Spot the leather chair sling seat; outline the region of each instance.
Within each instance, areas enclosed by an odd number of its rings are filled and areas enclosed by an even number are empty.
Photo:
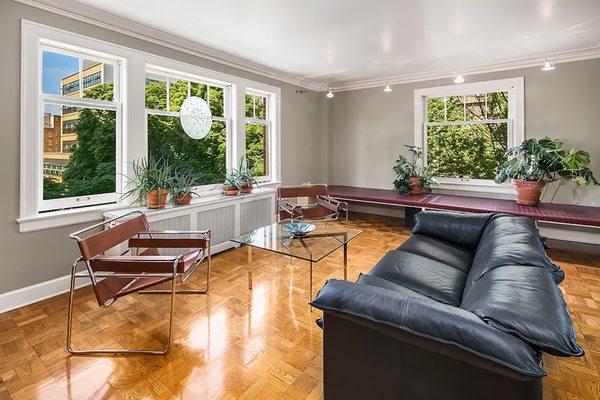
[[[203,294],[208,293],[210,278],[210,250],[211,234],[210,230],[198,231],[166,231],[151,230],[147,218],[143,213],[135,211],[81,230],[69,236],[77,242],[80,253],[72,268],[67,331],[67,350],[73,354],[166,354],[170,349],[172,341],[173,319],[176,293]],[[77,350],[72,347],[72,327],[75,281],[79,278],[90,279],[95,296],[99,306],[108,307],[119,298],[136,292],[149,293],[171,294],[168,342],[165,348],[156,350],[110,349],[99,349]],[[206,259],[206,280],[204,289],[176,289],[176,281],[185,282],[200,266]],[[171,283],[170,289],[148,289],[167,282]],[[162,249],[175,249],[175,255],[161,255]],[[85,263],[86,271],[77,273],[77,268],[80,263]],[[115,251],[123,244],[127,249],[123,252]]]
[[[327,185],[323,184],[315,184],[313,185],[281,186],[277,190],[277,202],[278,216],[280,221],[289,220],[337,220],[343,211],[347,223],[348,217],[348,204],[330,197]],[[303,205],[297,204],[296,198],[308,198],[308,204]]]
[[[471,214],[425,211],[417,214],[411,237],[395,250],[389,252],[366,274],[360,275],[356,283],[338,280],[328,280],[311,305],[324,311],[322,326],[324,330],[324,399],[482,399],[542,399],[543,351],[558,356],[582,356],[584,351],[577,343],[574,328],[558,285],[564,278],[564,272],[546,256],[544,240],[539,234],[535,221],[527,218],[498,214]]]

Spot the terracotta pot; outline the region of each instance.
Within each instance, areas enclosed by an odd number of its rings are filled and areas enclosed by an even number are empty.
[[[224,189],[225,195],[228,196],[237,196],[240,190],[239,188],[230,186],[225,186]]]
[[[166,204],[169,193],[169,189],[162,189],[159,196],[159,190],[152,190],[147,193],[147,207],[150,209],[155,209],[164,208]]]
[[[512,182],[514,186],[516,194],[516,203],[522,205],[533,206],[537,206],[540,202],[540,198],[542,190],[545,185],[545,181],[535,181],[521,180],[513,179]]]
[[[184,195],[181,194],[173,196],[173,203],[177,205],[186,205],[190,204],[192,197],[192,196],[193,195],[189,194]]]
[[[253,189],[253,182],[251,181],[247,181],[249,182],[242,182],[241,185],[240,192],[245,194],[246,193],[251,193]]]
[[[421,195],[424,193],[424,189],[421,185],[421,181],[419,177],[412,177],[408,179],[411,186],[411,189],[409,193],[411,195]]]

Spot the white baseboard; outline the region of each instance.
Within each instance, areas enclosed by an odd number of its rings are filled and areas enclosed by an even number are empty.
[[[6,312],[28,305],[45,300],[52,297],[68,292],[70,287],[70,274],[61,277],[4,293],[0,294],[0,314]],[[237,246],[230,242],[226,242],[213,246],[212,248],[214,254]],[[86,279],[77,279],[76,288],[79,288],[90,285],[90,281]]]
[[[68,292],[70,287],[70,275],[66,275],[61,277],[4,293],[0,294],[0,313],[6,312],[62,294]],[[87,286],[90,282],[82,279],[78,279],[79,283],[76,282],[76,288]]]

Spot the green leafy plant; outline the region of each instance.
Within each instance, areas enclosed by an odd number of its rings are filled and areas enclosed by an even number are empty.
[[[126,176],[130,189],[123,194],[122,199],[134,196],[134,203],[143,203],[148,193],[153,190],[158,190],[159,192],[164,189],[170,189],[172,185],[171,172],[171,168],[167,163],[160,160],[157,161],[151,157],[149,159],[143,158],[141,160],[132,162],[132,176]]]
[[[197,195],[193,190],[194,187],[198,185],[198,180],[194,173],[190,171],[186,172],[178,172],[176,171],[173,175],[171,181],[170,191],[172,202],[175,204],[181,204],[184,197],[188,196]]]
[[[590,158],[589,153],[582,150],[576,150],[572,148],[567,151],[562,141],[546,137],[542,139],[528,138],[521,145],[508,149],[505,154],[508,159],[500,168],[498,173],[494,179],[496,183],[502,183],[510,179],[550,182],[562,180],[572,181],[580,186],[585,186],[591,184],[598,185],[598,182],[589,168]]]
[[[259,186],[258,182],[253,175],[251,170],[248,166],[247,160],[245,156],[241,156],[239,164],[237,170],[236,170],[240,186],[246,185],[251,186],[254,184],[257,186]]]
[[[404,156],[400,154],[396,161],[393,170],[396,175],[394,182],[394,187],[399,194],[405,194],[410,192],[412,186],[410,182],[411,178],[418,178],[420,187],[426,189],[428,189],[432,184],[436,183],[428,168],[423,165],[423,152],[420,147],[412,145],[405,145],[412,156],[412,160],[410,161]]]

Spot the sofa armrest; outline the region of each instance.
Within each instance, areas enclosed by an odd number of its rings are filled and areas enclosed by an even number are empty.
[[[468,249],[474,249],[477,245],[482,235],[484,230],[491,218],[495,214],[485,214],[465,213],[441,211],[421,211],[415,215],[416,223],[411,233],[427,235]]]
[[[542,367],[542,354],[518,338],[489,326],[473,313],[428,299],[400,295],[391,290],[373,286],[364,285],[338,280],[329,280],[319,292],[311,304],[315,307],[324,311],[345,314],[393,328],[397,330],[458,348],[462,350],[530,377],[538,378],[547,375]]]

